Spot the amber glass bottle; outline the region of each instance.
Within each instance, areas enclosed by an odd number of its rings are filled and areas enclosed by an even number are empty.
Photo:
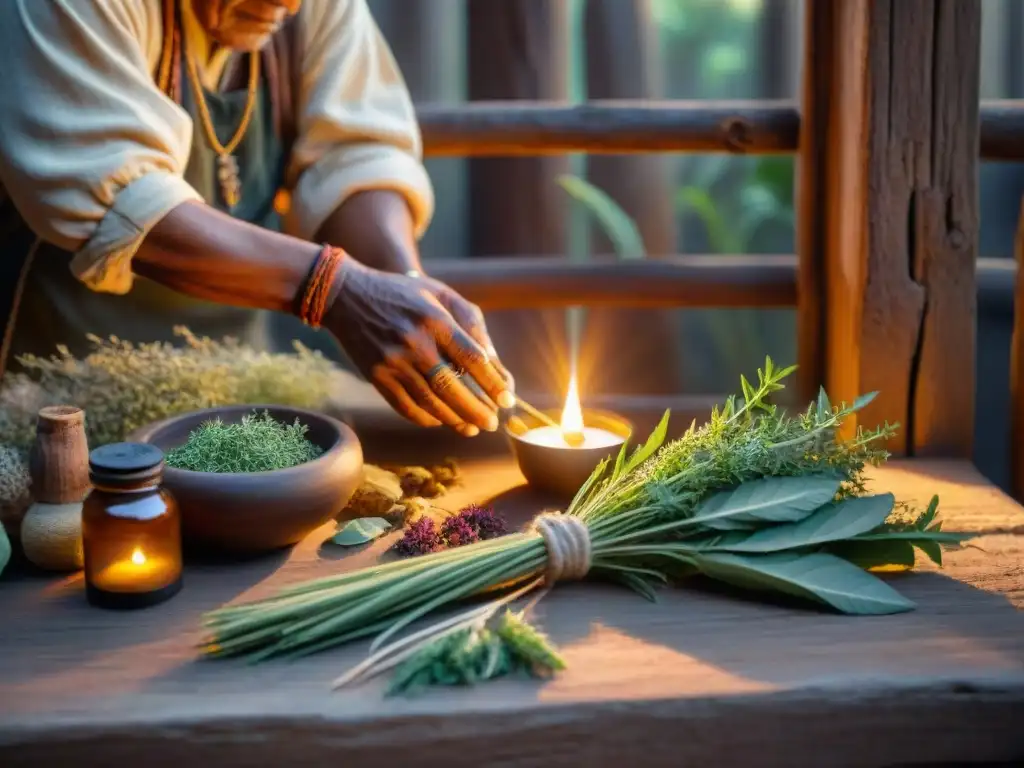
[[[151,444],[119,443],[96,448],[89,455],[90,478],[93,488],[84,501],[82,513],[82,535],[87,596],[90,602],[101,607],[130,609],[155,605],[175,595],[182,585],[182,561],[179,509],[170,493],[161,488],[164,460],[162,452]]]

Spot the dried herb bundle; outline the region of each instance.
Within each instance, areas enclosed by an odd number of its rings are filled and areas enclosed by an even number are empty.
[[[271,403],[309,409],[324,407],[339,373],[328,359],[295,341],[295,354],[270,354],[257,351],[230,338],[218,341],[196,336],[183,326],[174,329],[183,344],[156,343],[135,345],[116,338],[89,337],[94,349],[82,359],[75,358],[63,347],[50,358],[30,357],[18,358],[22,371],[7,371],[0,388],[0,521],[16,527],[28,505],[28,467],[24,458],[33,439],[38,411],[44,406],[73,403],[87,412],[86,428],[91,447],[120,441],[137,428],[164,418],[211,407],[252,403]]]
[[[94,446],[121,441],[129,432],[160,419],[192,411],[226,405],[265,403],[315,409],[324,406],[338,375],[331,361],[295,342],[295,354],[266,354],[229,338],[218,341],[194,335],[185,327],[174,328],[182,342],[181,346],[168,343],[132,344],[119,339],[88,336],[94,349],[80,360],[61,347],[52,358],[19,357],[22,372],[7,372],[0,388],[0,444],[26,447],[32,443],[38,410],[47,405],[72,403],[86,411],[89,443]]]
[[[911,610],[913,604],[865,568],[913,560],[914,546],[939,562],[943,546],[959,546],[970,534],[945,532],[936,521],[937,499],[922,513],[897,504],[892,494],[866,494],[863,469],[888,458],[881,441],[894,433],[895,426],[859,431],[851,441],[838,442],[835,430],[845,418],[872,400],[871,394],[834,408],[823,391],[805,413],[790,419],[767,401],[793,369],[777,370],[768,358],[755,386],[742,378],[742,396],[730,398],[702,428],[692,425],[683,438],[665,445],[668,413],[648,440],[630,454],[625,446],[614,462],[603,462],[583,486],[564,514],[539,516],[529,531],[295,586],[265,601],[219,609],[206,617],[212,636],[205,652],[215,656],[246,656],[255,661],[276,656],[298,657],[376,634],[368,660],[338,682],[347,683],[393,667],[397,660],[430,657],[459,632],[485,630],[502,605],[561,579],[594,576],[613,579],[653,600],[657,586],[697,573],[746,589],[788,593],[848,614],[886,614]],[[384,647],[385,643],[414,622],[442,608],[497,587],[516,590],[487,605],[475,608]]]

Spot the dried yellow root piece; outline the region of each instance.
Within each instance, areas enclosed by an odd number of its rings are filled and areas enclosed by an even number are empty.
[[[386,517],[389,510],[403,499],[403,491],[397,475],[374,465],[366,464],[363,469],[363,481],[353,494],[345,509],[348,517]]]
[[[439,465],[430,467],[414,466],[380,466],[365,464],[362,482],[353,495],[344,511],[346,517],[382,517],[398,527],[414,521],[426,514],[439,520],[448,515],[447,511],[433,506],[426,500],[439,497],[458,481],[459,473],[455,460],[449,459]]]

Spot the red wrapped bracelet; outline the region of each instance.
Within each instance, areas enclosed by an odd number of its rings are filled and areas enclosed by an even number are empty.
[[[319,328],[326,309],[331,288],[338,269],[346,253],[342,249],[325,244],[314,264],[311,273],[304,290],[299,316],[303,323],[315,329]]]

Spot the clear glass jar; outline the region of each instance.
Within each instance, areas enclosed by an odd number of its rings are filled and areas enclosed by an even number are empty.
[[[153,445],[134,443],[119,443],[100,447],[90,453],[89,470],[93,487],[82,506],[82,530],[86,591],[90,602],[101,607],[130,609],[155,605],[168,599],[180,590],[182,583],[182,559],[179,509],[172,495],[160,486],[164,464],[163,453]]]

